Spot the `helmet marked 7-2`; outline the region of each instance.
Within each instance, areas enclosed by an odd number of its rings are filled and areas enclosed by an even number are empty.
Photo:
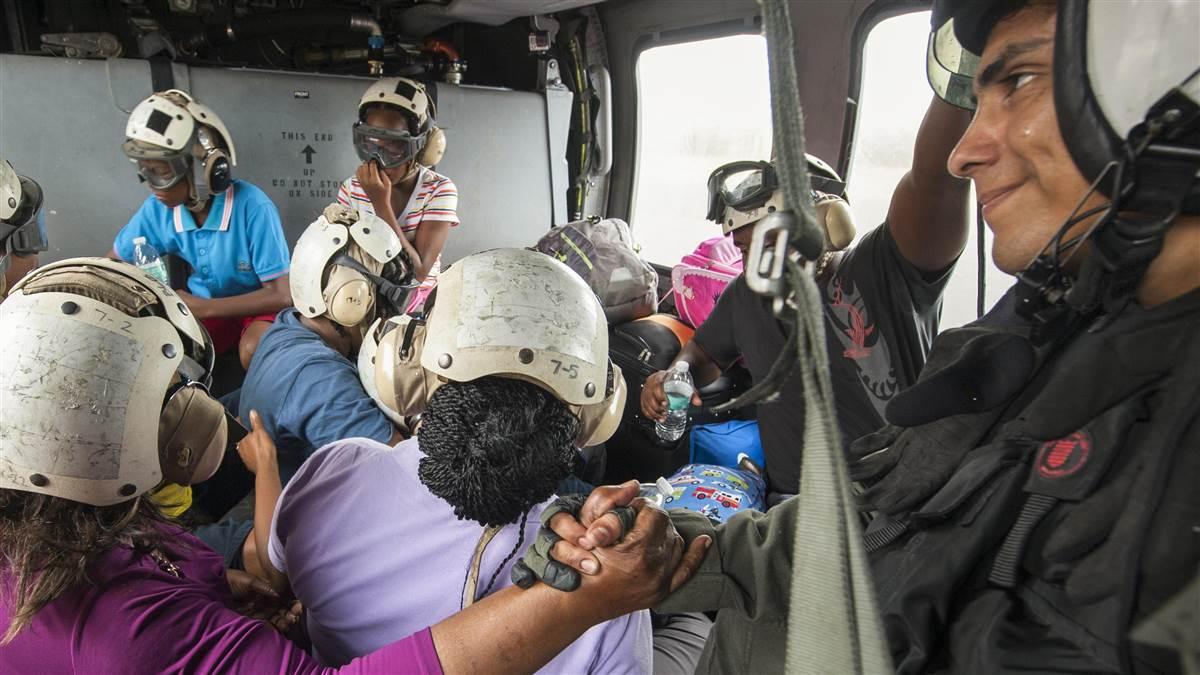
[[[228,418],[223,406],[208,395],[214,353],[207,333],[170,288],[129,264],[98,258],[75,258],[46,265],[23,278],[0,306],[0,340],[6,345],[0,371],[0,488],[40,493],[97,506],[118,504],[154,489],[163,480],[186,485],[206,480],[219,466],[226,449]]]

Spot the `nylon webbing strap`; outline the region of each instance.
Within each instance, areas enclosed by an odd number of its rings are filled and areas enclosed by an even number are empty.
[[[463,591],[461,607],[465,609],[475,603],[482,557],[487,546],[502,528],[495,526],[488,526],[481,534],[473,553],[472,559]]]
[[[166,91],[175,87],[172,61],[164,57],[150,58],[148,61],[152,83],[152,87],[154,92]]]
[[[896,540],[902,535],[908,531],[908,526],[907,521],[899,521],[892,522],[882,529],[868,534],[864,537],[864,544],[866,551],[870,552],[880,549]]]
[[[785,269],[792,295],[788,301],[795,308],[794,333],[804,396],[805,422],[795,538],[786,651],[787,673],[880,673],[893,671],[884,639],[858,517],[836,425],[820,294],[811,274],[790,256]],[[776,161],[787,208],[798,216],[800,231],[791,233],[791,244],[809,260],[817,260],[824,239],[816,225],[807,176],[802,112],[798,92],[788,0],[761,0],[768,48]],[[815,253],[810,250],[813,230],[819,235]]]
[[[1057,497],[1041,494],[1030,494],[1026,500],[1017,518],[995,559],[989,575],[989,582],[1005,588],[1014,588],[1020,573],[1020,565],[1033,530],[1058,502]]]
[[[797,304],[797,321],[808,323],[798,327],[800,370],[804,394],[805,416],[801,479],[797,498],[797,520],[790,599],[786,667],[787,673],[884,673],[892,670],[883,634],[856,506],[843,456],[835,418],[819,292],[811,275],[789,260]]]

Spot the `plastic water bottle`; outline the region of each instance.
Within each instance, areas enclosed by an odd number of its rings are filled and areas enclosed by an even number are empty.
[[[676,441],[682,436],[687,427],[689,406],[694,390],[693,382],[689,372],[689,364],[685,361],[679,361],[674,365],[665,378],[663,385],[668,401],[668,411],[666,417],[663,421],[656,423],[656,432],[661,439],[667,441]]]
[[[169,285],[169,279],[166,266],[159,253],[154,247],[148,244],[145,237],[137,237],[133,240],[134,246],[133,263],[140,269],[160,281],[165,285]]]

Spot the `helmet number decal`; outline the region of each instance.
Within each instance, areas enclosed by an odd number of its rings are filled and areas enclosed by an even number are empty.
[[[578,364],[565,365],[562,361],[555,359],[550,359],[554,366],[554,374],[558,375],[561,373],[565,373],[569,379],[577,379],[579,375]]]
[[[127,334],[132,335],[132,322],[128,320],[120,320],[109,318],[108,313],[95,307],[95,312],[100,315],[100,321],[103,323],[115,325],[119,323],[121,324],[119,328],[120,331]]]

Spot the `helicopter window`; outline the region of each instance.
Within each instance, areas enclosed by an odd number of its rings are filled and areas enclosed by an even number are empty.
[[[862,62],[863,66],[855,135],[848,172],[848,192],[859,226],[859,237],[885,219],[893,189],[911,166],[914,139],[932,95],[925,74],[926,45],[929,33],[930,11],[921,11],[888,18],[875,25],[867,35]],[[973,209],[969,238],[944,294],[941,330],[959,326],[976,319],[977,281],[976,228]],[[985,309],[990,308],[1012,284],[1012,279],[995,267],[989,256],[985,256],[986,276]],[[987,247],[990,252],[991,232],[985,230]],[[970,203],[975,204],[973,191]]]
[[[702,240],[720,235],[719,225],[706,221],[708,175],[718,166],[736,160],[765,160],[770,158],[771,142],[770,100],[765,39],[758,35],[737,35],[649,48],[640,54],[636,65],[638,112],[637,166],[630,221],[645,257],[655,263],[674,265]]]

